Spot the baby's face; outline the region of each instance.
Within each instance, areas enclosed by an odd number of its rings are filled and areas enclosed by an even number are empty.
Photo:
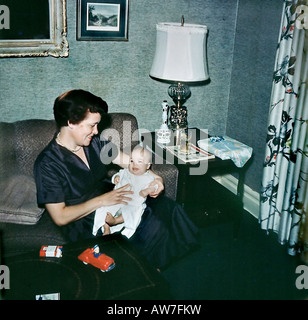
[[[144,174],[149,168],[150,166],[149,159],[150,161],[148,154],[147,155],[145,151],[143,154],[140,150],[134,150],[131,155],[129,167],[128,168],[131,173],[135,175],[140,175]]]

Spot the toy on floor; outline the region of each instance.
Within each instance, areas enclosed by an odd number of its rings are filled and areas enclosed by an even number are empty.
[[[40,250],[40,257],[55,257],[59,258],[63,256],[62,255],[63,246],[57,246],[43,245]]]
[[[103,272],[107,272],[111,270],[115,267],[115,263],[113,259],[110,257],[102,253],[100,253],[99,245],[95,245],[93,248],[89,248],[82,252],[78,257],[78,259],[82,261],[84,264],[88,264],[88,263],[95,267],[99,269]]]

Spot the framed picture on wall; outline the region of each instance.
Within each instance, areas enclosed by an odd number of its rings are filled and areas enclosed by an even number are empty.
[[[129,0],[78,0],[77,11],[77,40],[95,40],[128,41],[128,4]]]
[[[67,57],[69,54],[69,48],[67,38],[67,31],[66,0],[29,0],[25,1],[7,0],[0,1],[0,58],[19,57],[45,57],[49,56],[58,57]]]

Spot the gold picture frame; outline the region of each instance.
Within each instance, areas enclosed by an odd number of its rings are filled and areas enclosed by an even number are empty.
[[[45,57],[49,56],[56,57],[67,57],[69,54],[69,47],[67,37],[66,0],[44,0],[49,2],[45,6],[49,12],[39,13],[41,18],[41,16],[48,17],[42,23],[48,32],[48,35],[41,38],[32,37],[32,33],[27,39],[19,39],[15,36],[11,39],[7,37],[5,27],[0,28],[0,58],[13,57]],[[9,18],[13,14],[13,10],[18,11],[15,7],[22,3],[18,4],[8,0],[3,0],[1,3],[0,14],[4,15],[6,9]],[[10,23],[8,29],[12,29],[10,34],[15,34],[19,35],[23,31],[13,30],[16,25],[11,19]],[[33,8],[28,1],[23,1],[28,4],[29,13],[22,11],[22,17],[28,14],[33,16]],[[20,24],[20,21],[24,22],[24,20],[19,18],[14,20]],[[27,27],[25,24],[25,30]]]

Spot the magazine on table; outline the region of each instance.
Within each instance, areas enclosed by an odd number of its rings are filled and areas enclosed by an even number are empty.
[[[182,153],[180,151],[180,146],[164,146],[164,148],[177,157],[177,158],[186,163],[189,162],[197,162],[212,159],[216,157],[212,154],[198,147],[193,144],[191,144],[190,152],[188,154]]]

